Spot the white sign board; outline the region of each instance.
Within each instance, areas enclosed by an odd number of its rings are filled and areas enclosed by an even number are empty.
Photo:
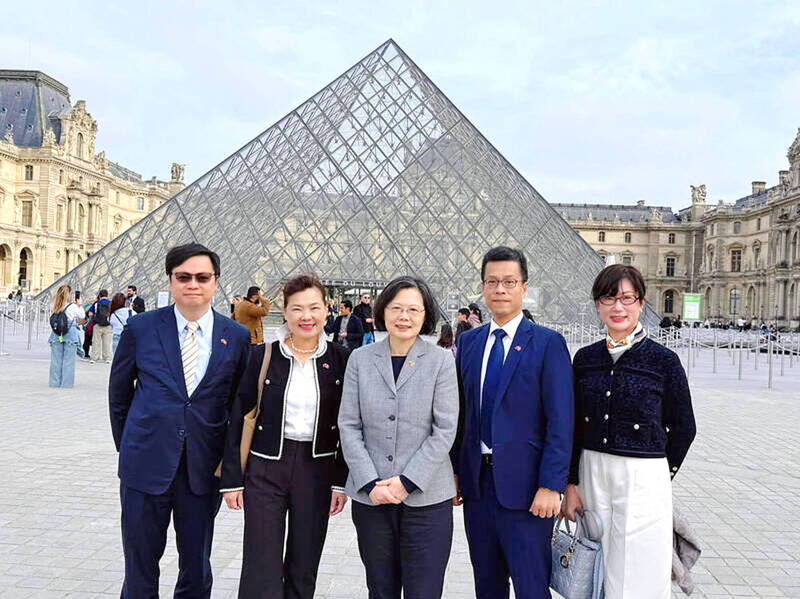
[[[169,305],[169,291],[159,291],[158,294],[157,303],[157,307],[160,308],[165,307]]]

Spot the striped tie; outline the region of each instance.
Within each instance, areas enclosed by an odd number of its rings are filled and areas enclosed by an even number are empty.
[[[196,322],[188,322],[186,326],[187,333],[181,350],[181,354],[187,393],[190,397],[195,389],[196,381],[196,372],[199,350],[196,332],[200,325]]]

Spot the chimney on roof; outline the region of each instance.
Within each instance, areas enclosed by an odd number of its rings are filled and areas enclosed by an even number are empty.
[[[641,208],[644,207],[645,204],[645,200],[638,200],[637,203],[637,207]]]
[[[752,195],[757,195],[766,191],[766,182],[760,181],[752,181]]]

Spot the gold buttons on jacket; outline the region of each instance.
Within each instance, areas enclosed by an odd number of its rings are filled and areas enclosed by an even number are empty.
[[[336,385],[340,385],[341,384],[341,380],[337,379],[335,382]]]

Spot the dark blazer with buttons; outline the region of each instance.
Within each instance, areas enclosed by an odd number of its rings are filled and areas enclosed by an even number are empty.
[[[339,433],[337,421],[349,351],[341,345],[328,342],[325,353],[316,359],[317,387],[318,391],[315,430],[312,445],[313,458],[334,458],[335,465],[330,485],[343,487],[347,476],[347,467],[339,449]],[[269,367],[265,378],[261,408],[251,446],[251,453],[265,459],[278,460],[282,457],[284,441],[285,409],[287,398],[287,385],[290,378],[293,361],[282,354],[278,341],[273,341]],[[240,447],[244,415],[248,413],[256,406],[259,377],[266,345],[252,346],[246,369],[238,389],[228,428],[222,470],[221,489],[238,489],[244,487],[244,477],[241,468]]]
[[[677,354],[650,338],[646,338],[622,354],[614,364],[603,340],[580,349],[576,354],[573,362],[575,397],[575,432],[569,482],[579,484],[578,468],[581,450],[586,449],[618,455],[645,458],[658,458],[666,456],[672,476],[678,471],[695,436],[696,430],[689,387],[684,370]]]
[[[177,470],[185,446],[187,469],[190,486],[195,495],[218,491],[218,481],[214,473],[222,457],[226,426],[238,383],[246,366],[249,344],[249,331],[230,319],[214,312],[212,349],[205,375],[191,396],[187,396],[174,305],[130,317],[120,338],[111,369],[109,385],[109,399],[111,426],[115,444],[120,454],[118,472],[123,485],[149,494],[158,495],[167,491]]]
[[[440,348],[418,337],[409,353],[396,382],[394,378],[389,343],[388,338],[353,351],[348,364],[339,419],[342,449],[349,468],[346,490],[348,496],[361,503],[372,505],[369,495],[361,489],[370,481],[404,475],[418,487],[403,502],[412,507],[431,505],[455,497],[455,486],[449,452],[455,438],[458,421],[458,393],[454,359],[451,350]]]

